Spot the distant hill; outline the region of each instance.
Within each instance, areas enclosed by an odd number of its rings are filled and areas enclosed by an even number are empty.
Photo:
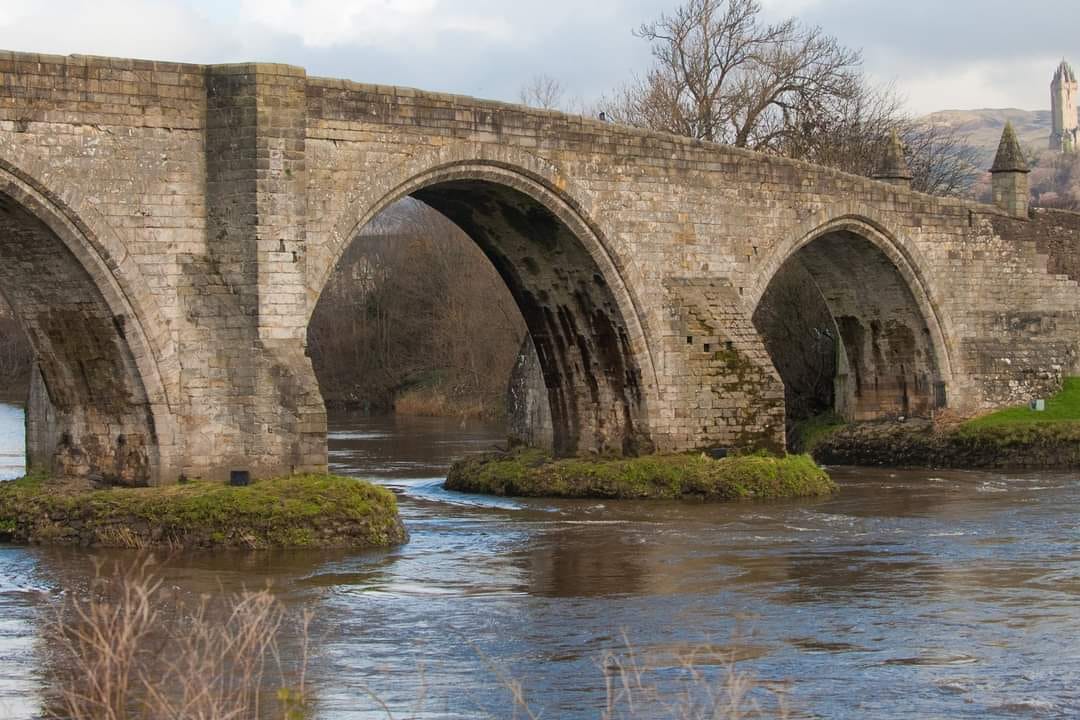
[[[981,163],[988,168],[992,163],[1006,121],[1011,121],[1028,158],[1033,159],[1046,151],[1051,130],[1051,119],[1049,110],[1029,111],[1011,108],[1003,109],[943,110],[924,116],[927,121],[952,127],[968,137],[972,145],[979,149]]]

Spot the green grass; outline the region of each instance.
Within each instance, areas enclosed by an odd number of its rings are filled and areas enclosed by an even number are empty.
[[[633,458],[573,458],[556,460],[538,450],[526,449],[513,452],[478,456],[454,463],[446,483],[447,489],[507,496],[587,498],[663,499],[694,498],[714,500],[769,499],[823,495],[836,491],[836,485],[807,455],[774,456],[761,454],[737,456],[714,460],[702,454],[654,455]]]
[[[1002,410],[968,421],[962,426],[963,430],[983,429],[1007,426],[1080,422],[1080,377],[1065,378],[1061,392],[1046,400],[1046,409],[1042,412],[1035,411],[1026,406],[1015,407]]]
[[[392,492],[360,480],[330,475],[298,475],[259,481],[244,487],[232,487],[222,483],[195,482],[151,488],[115,488],[68,493],[38,474],[10,482],[0,483],[0,538],[24,542],[53,542],[85,545],[138,547],[159,545],[182,546],[270,548],[383,546],[404,542],[405,536]]]
[[[831,411],[795,422],[794,433],[797,445],[795,449],[801,452],[812,452],[815,446],[834,432],[846,426],[848,422]]]
[[[1080,378],[1071,377],[1064,380],[1062,390],[1046,401],[1046,411],[1036,412],[1025,406],[1003,409],[956,425],[944,424],[875,422],[851,424],[837,431],[814,431],[810,444],[804,443],[804,448],[826,463],[973,468],[1074,468],[1080,465]]]

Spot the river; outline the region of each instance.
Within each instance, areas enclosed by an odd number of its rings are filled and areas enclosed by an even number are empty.
[[[316,651],[309,670],[317,685],[318,717],[334,720],[386,717],[369,697],[372,692],[403,717],[418,703],[425,718],[510,717],[502,676],[521,682],[533,711],[545,718],[598,718],[605,694],[600,655],[629,641],[637,655],[659,665],[661,682],[674,682],[675,648],[706,642],[733,649],[741,669],[766,687],[781,689],[796,717],[859,718],[1079,717],[1080,713],[1080,481],[1075,473],[1004,473],[833,468],[842,492],[824,500],[725,505],[492,499],[445,492],[439,487],[451,458],[488,447],[501,437],[495,428],[461,427],[453,421],[392,418],[333,418],[329,445],[332,470],[373,479],[396,490],[411,541],[396,550],[359,553],[188,553],[172,559],[163,568],[166,584],[184,593],[232,591],[271,584],[286,606],[313,608]],[[44,613],[60,594],[86,587],[94,558],[128,557],[124,553],[0,545],[0,718],[35,718],[49,671],[40,631]],[[0,408],[0,471],[16,475],[22,419],[17,408]]]

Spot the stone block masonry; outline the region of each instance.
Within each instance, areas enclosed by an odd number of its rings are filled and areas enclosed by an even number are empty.
[[[1078,369],[1079,293],[1068,250],[1080,242],[1078,216],[1059,212],[1020,217],[997,207],[921,195],[905,188],[802,163],[566,115],[458,96],[310,77],[300,68],[268,64],[198,66],[124,59],[3,52],[0,59],[0,285],[29,334],[39,359],[30,436],[33,461],[57,471],[132,484],[175,482],[180,476],[223,478],[233,468],[264,475],[326,468],[325,413],[305,347],[306,324],[337,260],[367,222],[398,198],[416,196],[452,219],[474,238],[506,282],[522,311],[540,363],[550,409],[550,443],[562,455],[783,445],[783,386],[750,319],[772,276],[788,261],[804,263],[838,321],[850,375],[845,402],[861,418],[930,413],[943,406],[968,415],[1046,394]]]

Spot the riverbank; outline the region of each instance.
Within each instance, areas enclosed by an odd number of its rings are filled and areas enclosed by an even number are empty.
[[[33,475],[0,484],[0,542],[133,548],[152,547],[191,548],[362,548],[392,546],[407,540],[392,492],[361,480],[331,475],[299,475],[259,481],[243,487],[201,481],[151,488],[96,488],[60,483]]]
[[[555,459],[540,450],[525,449],[475,456],[453,463],[445,484],[445,489],[503,496],[623,499],[691,499],[719,501],[805,497],[827,495],[836,491],[836,484],[806,455],[773,456],[750,455],[713,459],[701,454],[656,455],[633,458],[581,458]]]
[[[329,392],[323,397],[327,410],[345,413],[355,413],[373,417],[391,415],[410,417],[450,418],[461,420],[488,422],[498,422],[505,418],[506,410],[501,398],[482,398],[471,396],[460,397],[435,389],[425,387],[421,389],[411,389],[403,392],[394,397],[373,401],[361,394],[343,391]]]
[[[1066,469],[1080,467],[1080,378],[1067,378],[1060,393],[1046,401],[1045,410],[1036,411],[1026,407],[1013,407],[962,422],[918,420],[869,422],[848,424],[829,418],[817,418],[802,424],[797,431],[799,447],[820,462],[828,464],[964,468]]]
[[[496,421],[505,415],[503,404],[471,396],[457,397],[434,388],[425,387],[406,391],[397,396],[393,403],[393,412],[397,415],[417,417],[438,417],[457,418],[463,420]]]
[[[970,469],[1009,468],[1020,469],[1064,469],[1080,467],[1080,423],[1070,422],[988,427],[960,425],[947,426],[923,420],[910,420],[906,422],[872,422],[838,426],[820,435],[813,444],[804,448],[819,462],[827,464],[909,467],[936,467]]]

